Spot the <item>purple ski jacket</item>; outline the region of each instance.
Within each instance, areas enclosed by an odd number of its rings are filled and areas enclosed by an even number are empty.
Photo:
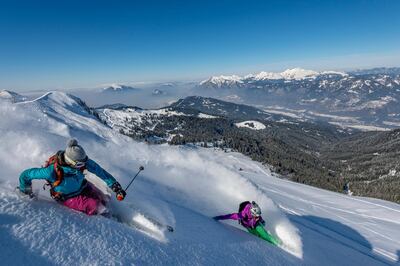
[[[226,219],[238,220],[240,224],[246,228],[255,228],[257,225],[262,224],[262,226],[265,222],[261,216],[257,217],[255,217],[251,214],[250,207],[251,209],[251,205],[249,202],[241,212],[237,213],[228,214],[214,217],[215,220],[228,220]]]

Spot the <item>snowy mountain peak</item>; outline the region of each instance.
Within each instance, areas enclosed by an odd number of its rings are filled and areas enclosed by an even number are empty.
[[[284,71],[281,73],[279,74],[285,79],[294,79],[298,80],[308,78],[312,78],[318,75],[319,73],[315,71],[311,70],[307,70],[299,68],[295,68],[291,69],[288,69]]]
[[[117,84],[111,84],[111,85],[103,89],[106,90],[110,89],[115,90],[121,90],[123,85]]]
[[[102,92],[110,93],[111,92],[115,92],[119,93],[126,92],[131,92],[136,91],[139,89],[130,86],[118,84],[110,84],[110,85],[104,88],[103,88]]]
[[[13,103],[22,101],[26,100],[26,97],[23,96],[15,92],[14,92],[7,90],[1,90],[0,93],[0,98],[1,100],[5,100],[13,102]]]
[[[219,76],[213,76],[210,78],[201,82],[200,81],[200,85],[206,84],[210,84],[209,83],[217,85],[219,87],[223,86],[224,85],[234,85],[239,83],[243,83],[242,79],[240,76],[234,75],[227,76],[223,75]]]
[[[348,74],[344,72],[336,71],[323,71],[318,74],[323,75],[333,75],[344,76],[342,77],[348,76]]]
[[[279,73],[271,72],[267,72],[263,71],[259,73],[254,75],[252,74],[246,76],[246,77],[251,79],[258,80],[278,79],[282,79],[282,75]]]

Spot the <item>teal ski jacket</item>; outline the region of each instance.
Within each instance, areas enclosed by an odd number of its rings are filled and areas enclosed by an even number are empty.
[[[80,194],[85,187],[87,182],[83,173],[78,169],[73,168],[68,166],[61,166],[64,174],[62,182],[58,186],[54,187],[54,191],[62,194],[67,197],[72,197]],[[54,164],[52,164],[47,167],[38,168],[34,168],[28,169],[22,172],[19,179],[20,183],[20,190],[23,192],[31,188],[32,180],[39,179],[46,180],[50,183],[56,182],[56,174],[54,168]],[[116,183],[116,179],[109,173],[90,158],[86,163],[86,170],[94,174],[100,178],[111,188],[114,183]]]

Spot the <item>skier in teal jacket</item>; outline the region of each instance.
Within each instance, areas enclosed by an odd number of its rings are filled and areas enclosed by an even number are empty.
[[[50,157],[45,167],[28,169],[22,172],[19,179],[20,183],[19,190],[25,194],[32,195],[32,180],[39,179],[45,179],[51,187],[50,192],[53,198],[68,207],[85,213],[89,215],[100,214],[107,210],[106,205],[108,201],[102,192],[101,192],[92,184],[85,180],[84,169],[96,175],[104,181],[116,194],[118,200],[123,200],[126,195],[126,193],[114,177],[95,162],[88,158],[83,148],[78,144],[77,140],[73,139],[68,142],[66,150],[57,152],[54,156]]]

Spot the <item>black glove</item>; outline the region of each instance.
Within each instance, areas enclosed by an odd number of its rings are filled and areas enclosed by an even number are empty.
[[[29,196],[29,198],[34,198],[35,196],[33,192],[32,193],[32,189],[31,187],[27,187],[23,190],[19,187],[15,188],[23,195]]]
[[[118,182],[117,182],[113,184],[111,188],[116,194],[116,196],[117,200],[121,201],[125,199],[126,193]]]

